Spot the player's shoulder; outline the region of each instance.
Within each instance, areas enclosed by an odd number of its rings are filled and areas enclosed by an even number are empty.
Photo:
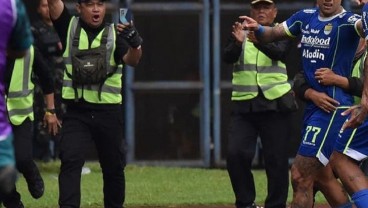
[[[314,14],[319,10],[316,8],[308,8],[300,10],[301,13],[308,15],[308,14],[311,15],[309,14]]]
[[[356,24],[354,23],[361,19],[361,15],[348,11],[347,11],[345,12],[344,12],[338,15],[337,18],[338,18],[345,22],[349,24]]]
[[[314,16],[317,16],[318,14],[318,9],[316,8],[308,8],[300,10],[294,14],[295,17],[300,20],[308,19]]]
[[[318,9],[316,8],[304,8],[306,9],[302,9],[297,12],[297,16],[298,15],[302,17],[309,17],[317,14],[318,16]]]

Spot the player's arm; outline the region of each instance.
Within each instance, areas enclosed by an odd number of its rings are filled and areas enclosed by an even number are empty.
[[[288,37],[288,35],[285,30],[283,24],[279,24],[273,27],[263,26],[259,24],[253,19],[247,16],[240,16],[239,18],[243,20],[243,21],[242,25],[244,30],[254,31],[256,36],[259,41],[268,43],[269,42],[275,42],[273,41],[284,39]]]
[[[317,69],[315,73],[315,77],[319,84],[329,86],[337,86],[345,90],[348,90],[349,88],[349,81],[347,77],[344,77],[334,73],[331,69],[327,68],[319,68],[321,69]]]
[[[356,29],[360,37],[365,38],[365,35],[363,27],[363,22],[361,19],[357,21],[356,24]]]
[[[344,123],[342,129],[351,128],[355,128],[359,126],[363,123],[366,118],[368,114],[368,58],[365,58],[364,64],[363,87],[362,97],[360,105],[357,105],[350,108],[342,113],[342,115],[350,115],[350,117],[348,121]]]
[[[339,104],[338,101],[337,101],[330,97],[325,93],[316,91],[309,85],[305,79],[304,73],[305,72],[301,71],[295,75],[294,80],[293,91],[295,92],[296,96],[305,101],[312,101],[315,105],[323,110],[328,113],[334,111]]]

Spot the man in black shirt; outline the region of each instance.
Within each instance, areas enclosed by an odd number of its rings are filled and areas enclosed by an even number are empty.
[[[35,1],[26,1],[25,3],[27,10],[30,15],[32,33],[35,40],[34,44],[39,50],[45,58],[49,67],[48,68],[54,81],[55,88],[54,92],[55,102],[55,109],[58,119],[61,119],[65,108],[64,107],[61,102],[61,89],[62,85],[64,64],[62,63],[61,50],[62,48],[61,43],[52,23],[49,12],[48,4],[47,0],[37,0]],[[46,108],[43,97],[43,92],[40,86],[39,77],[35,76],[31,76],[35,85],[34,92],[34,112],[35,116],[34,127],[34,135],[33,152],[34,158],[47,162],[56,157],[59,135],[49,135],[43,125],[44,109]]]
[[[269,208],[285,208],[288,194],[289,182],[289,175],[288,160],[286,148],[288,143],[290,126],[290,113],[296,109],[295,101],[291,91],[291,86],[288,82],[286,68],[284,64],[291,42],[286,40],[268,44],[259,44],[253,33],[242,29],[240,23],[236,22],[233,26],[232,34],[226,46],[223,58],[225,62],[233,64],[232,95],[232,107],[227,154],[227,167],[236,199],[235,204],[237,208],[255,208],[256,191],[253,176],[251,170],[258,137],[261,139],[267,177],[268,194],[264,205]],[[272,0],[252,0],[251,5],[251,14],[261,25],[273,25],[277,12],[276,6]]]
[[[115,26],[111,24],[106,24],[104,20],[106,9],[105,0],[79,0],[76,6],[79,17],[71,17],[62,0],[48,0],[51,17],[64,49],[63,55],[66,66],[63,84],[62,97],[67,105],[67,109],[63,119],[63,125],[61,134],[60,151],[61,167],[59,177],[59,206],[63,208],[70,207],[80,207],[80,200],[81,196],[80,189],[81,172],[85,159],[86,145],[91,139],[95,143],[103,175],[104,208],[122,208],[125,197],[125,182],[124,169],[126,164],[125,157],[125,149],[123,137],[122,100],[121,92],[122,86],[122,64],[134,66],[138,64],[142,53],[141,48],[142,40],[132,23],[119,24]]]
[[[54,83],[46,62],[42,55],[36,47],[32,47],[28,53],[24,58],[18,60],[10,59],[7,60],[7,69],[5,79],[6,84],[7,108],[14,135],[13,143],[15,152],[16,166],[19,172],[22,173],[27,183],[29,191],[34,199],[38,199],[44,194],[44,184],[37,166],[33,160],[32,149],[32,136],[34,115],[33,110],[33,85],[30,78],[33,72],[39,77],[44,96],[47,109],[54,109]],[[0,196],[0,199],[5,207],[14,208],[23,208],[20,195],[14,187],[11,193]],[[60,124],[55,114],[43,111],[45,126],[52,135],[56,135]]]

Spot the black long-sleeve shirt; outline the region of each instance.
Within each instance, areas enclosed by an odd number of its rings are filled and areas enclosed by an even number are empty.
[[[290,40],[281,40],[283,41],[279,41],[270,43],[261,44],[259,43],[255,43],[254,46],[270,58],[274,60],[278,60],[284,62],[286,61],[287,53],[290,46],[291,48],[291,44]],[[225,48],[223,56],[223,60],[227,63],[231,64],[237,62],[242,51],[242,46],[238,46],[236,43],[236,39],[232,36],[228,38],[228,42]]]
[[[233,101],[233,111],[242,112],[242,113],[253,112],[276,111],[280,108],[276,100],[269,100],[265,98],[260,88],[258,91],[258,96],[250,100],[238,101]],[[266,55],[270,58],[274,60],[285,62],[287,57],[288,51],[292,44],[291,40],[282,40],[277,42],[261,44],[254,44],[255,47]],[[223,59],[225,63],[232,64],[238,61],[242,51],[242,46],[238,46],[236,43],[236,39],[232,36],[230,36],[224,50]]]

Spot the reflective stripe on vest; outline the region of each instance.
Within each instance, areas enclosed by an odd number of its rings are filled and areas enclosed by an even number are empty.
[[[288,80],[285,64],[280,61],[275,61],[266,56],[266,55],[257,49],[252,42],[244,40],[243,49],[238,62],[234,64],[233,71],[233,77],[232,81],[233,87],[232,96],[232,100],[248,100],[258,96],[258,89],[260,88],[267,99],[272,100],[280,97],[290,90],[291,90],[291,86]]]
[[[115,104],[122,103],[122,98],[121,93],[122,83],[121,79],[122,75],[122,65],[118,65],[115,63],[113,51],[114,53],[116,46],[115,42],[116,36],[114,26],[112,23],[109,27],[109,29],[106,46],[107,50],[107,56],[106,54],[107,61],[105,62],[109,64],[107,72],[113,72],[115,68],[118,67],[115,73],[108,77],[102,86],[101,97],[101,101],[99,98],[99,91],[100,87],[99,84],[91,85],[78,86],[77,89],[78,98],[84,98],[88,102],[92,103],[96,103]],[[72,64],[71,57],[72,45],[76,28],[78,24],[79,18],[74,16],[69,23],[68,34],[65,51],[63,55],[65,65],[67,70],[69,74],[72,74]],[[62,95],[63,99],[75,99],[75,91],[72,85],[72,81],[65,71],[64,73]],[[81,28],[79,44],[79,49],[88,49],[89,43],[87,34],[83,28]],[[100,46],[101,39],[103,31],[103,29],[95,38],[91,44],[91,48],[95,48]]]
[[[34,50],[32,46],[25,56],[26,57],[20,58],[15,60],[14,66],[10,82],[7,97],[7,108],[10,120],[13,125],[19,125],[24,122],[25,119],[29,117],[32,122],[34,120],[33,107],[33,95],[34,85],[31,81],[31,76],[32,70],[31,68],[33,64],[34,58]]]
[[[367,52],[365,52],[354,65],[352,73],[352,77],[357,77],[362,79],[362,75],[364,70],[364,61],[367,55]],[[360,104],[361,100],[361,97],[355,96],[354,97],[354,104]]]

